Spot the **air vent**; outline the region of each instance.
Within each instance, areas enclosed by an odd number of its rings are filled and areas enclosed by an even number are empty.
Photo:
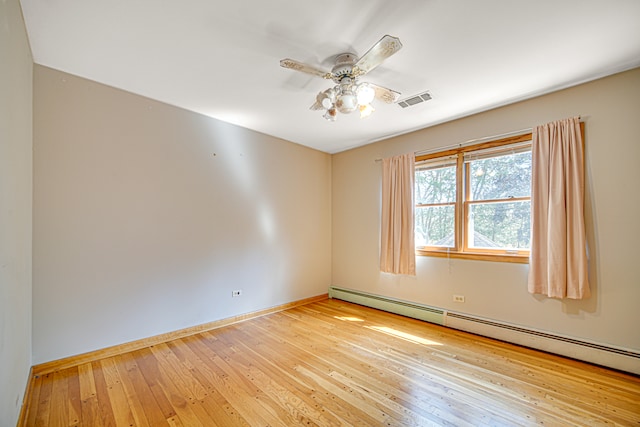
[[[400,107],[405,108],[416,105],[429,100],[433,98],[432,97],[429,92],[424,92],[424,93],[409,97],[399,101],[397,103]]]

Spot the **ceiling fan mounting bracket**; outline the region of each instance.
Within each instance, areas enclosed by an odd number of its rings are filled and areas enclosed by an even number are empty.
[[[335,64],[334,68],[343,65],[351,65],[355,64],[358,58],[355,54],[347,52],[347,53],[338,54],[336,57]]]

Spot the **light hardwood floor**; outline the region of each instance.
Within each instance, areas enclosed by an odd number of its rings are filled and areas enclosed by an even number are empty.
[[[640,426],[640,378],[626,374],[339,301],[325,300],[113,357],[35,377],[25,419],[27,426],[334,426],[345,425],[440,426],[518,426],[522,425],[569,426]]]

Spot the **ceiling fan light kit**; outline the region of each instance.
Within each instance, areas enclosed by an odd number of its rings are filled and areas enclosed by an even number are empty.
[[[290,59],[284,59],[279,62],[282,67],[306,73],[334,81],[336,85],[316,95],[316,101],[309,109],[314,110],[324,110],[324,118],[329,121],[336,121],[338,111],[342,114],[349,114],[358,110],[361,118],[367,117],[375,110],[371,104],[375,98],[387,103],[394,103],[399,97],[401,93],[367,82],[360,82],[359,78],[380,65],[385,59],[394,54],[403,46],[397,37],[385,35],[368,51],[359,59],[352,53],[345,53],[337,55],[335,65],[328,73],[314,66]]]

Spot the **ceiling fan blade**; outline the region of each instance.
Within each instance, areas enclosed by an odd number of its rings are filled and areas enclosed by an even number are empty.
[[[315,110],[320,110],[324,109],[324,108],[320,100],[319,101],[319,97],[317,97],[316,101],[310,106],[310,110],[317,111]],[[320,92],[319,96],[321,94]]]
[[[316,100],[314,104],[310,106],[310,110],[317,110],[328,109],[329,107],[324,104],[324,101],[329,101],[329,105],[333,104],[333,100],[332,102],[329,97],[328,92],[334,92],[332,91],[334,90],[330,89],[323,92],[319,92],[316,97]]]
[[[322,70],[311,65],[287,58],[280,61],[280,65],[284,68],[290,69],[313,75],[327,79],[331,79],[331,73]]]
[[[387,58],[394,54],[402,48],[402,44],[398,38],[389,35],[385,35],[368,51],[358,60],[354,66],[354,73],[357,75],[364,75],[382,63]]]
[[[401,93],[374,84],[368,83],[375,91],[375,98],[376,98],[386,103],[391,104],[397,101],[400,97]]]

